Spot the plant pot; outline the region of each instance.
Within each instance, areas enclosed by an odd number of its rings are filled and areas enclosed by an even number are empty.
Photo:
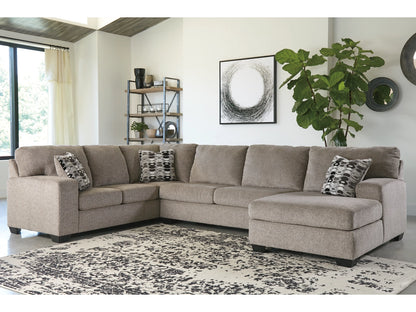
[[[134,130],[134,134],[135,138],[143,138],[143,132],[135,131]]]
[[[156,136],[156,130],[158,129],[147,129],[146,132],[146,136],[149,138],[155,138]]]

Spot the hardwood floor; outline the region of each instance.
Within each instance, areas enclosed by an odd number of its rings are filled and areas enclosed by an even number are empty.
[[[4,199],[0,199],[0,257],[19,253],[25,251],[55,245],[48,236],[34,232],[22,230],[20,235],[11,234],[7,226],[7,201]],[[416,263],[416,216],[409,216],[407,230],[402,241],[396,242],[390,242],[372,251],[370,255],[378,257],[387,258]],[[247,231],[243,230],[233,229],[203,225],[184,223],[183,225],[221,231],[230,232],[236,234],[247,235]],[[105,230],[95,231],[91,233],[79,235],[79,239],[91,236],[100,235],[115,229]],[[404,290],[401,294],[416,294],[416,282]],[[0,294],[14,295],[15,293],[0,287]]]

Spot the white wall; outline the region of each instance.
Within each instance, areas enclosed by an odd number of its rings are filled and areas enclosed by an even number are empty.
[[[104,144],[121,145],[125,144],[124,138],[126,137],[126,118],[124,115],[126,112],[126,95],[124,91],[126,88],[126,83],[129,76],[130,68],[130,38],[123,36],[115,35],[103,32],[98,32],[98,139],[98,144]]]
[[[219,125],[219,61],[240,58],[269,55],[273,55],[282,48],[289,48],[293,49],[306,48],[315,53],[322,47],[327,45],[328,37],[328,18],[302,18],[298,19],[280,18],[185,18],[183,22],[183,48],[184,92],[183,119],[184,141],[202,144],[253,144],[322,145],[319,134],[310,129],[305,130],[296,125],[296,115],[291,112],[293,104],[291,92],[285,87],[277,91],[277,124],[237,125]],[[278,86],[289,76],[281,70],[281,66],[277,66],[277,82]]]
[[[416,86],[409,82],[402,73],[400,66],[400,54],[405,42],[416,32],[416,18],[409,19],[405,18],[336,18],[334,22],[334,40],[338,41],[342,38],[348,37],[359,42],[361,46],[372,50],[385,60],[385,66],[369,71],[367,76],[370,80],[379,77],[387,77],[395,81],[399,88],[399,97],[398,104],[391,110],[384,112],[377,112],[370,110],[366,105],[359,109],[365,116],[362,123],[364,127],[358,134],[355,140],[350,140],[349,146],[374,146],[378,145],[391,146],[396,146],[400,149],[402,158],[404,162],[405,174],[408,190],[408,213],[416,216],[416,195],[413,191],[416,187],[416,148],[414,144],[414,135],[416,131],[416,106],[414,105],[416,97]]]
[[[75,69],[73,77],[73,83],[75,90],[75,100],[78,123],[77,122],[78,136],[78,141],[79,145],[98,144],[99,140],[98,129],[98,81],[98,36],[97,31],[80,40],[74,45],[75,63]]]

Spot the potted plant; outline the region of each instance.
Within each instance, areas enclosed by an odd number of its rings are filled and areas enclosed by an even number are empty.
[[[368,80],[364,74],[373,67],[379,67],[384,65],[384,60],[376,56],[367,56],[374,51],[365,50],[358,46],[359,42],[346,38],[340,43],[335,43],[329,48],[322,48],[319,54],[309,56],[311,52],[300,49],[297,53],[289,49],[284,49],[276,53],[275,57],[276,61],[283,65],[283,69],[289,73],[290,77],[283,82],[280,88],[287,84],[288,89],[293,89],[293,98],[295,102],[292,111],[297,113],[297,124],[305,129],[311,126],[318,131],[322,131],[322,139],[327,147],[329,142],[337,146],[347,146],[347,136],[356,137],[352,130],[358,132],[364,127],[355,120],[363,119],[363,115],[356,108],[365,104],[368,87]],[[327,63],[331,57],[335,61],[328,63],[333,65],[328,74],[313,74],[310,68]]]
[[[134,121],[131,125],[130,129],[135,132],[135,137],[138,138],[143,138],[143,132],[149,128],[147,124],[143,122],[140,122]]]

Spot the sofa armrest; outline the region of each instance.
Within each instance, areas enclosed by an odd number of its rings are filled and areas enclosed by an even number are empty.
[[[29,177],[19,177],[9,178],[7,189],[7,215],[9,227],[21,228],[53,235],[58,236],[62,236],[72,234],[78,232],[78,182],[72,179],[53,176],[31,176]]]
[[[407,219],[407,209],[406,184],[403,180],[387,178],[373,178],[362,181],[356,186],[356,197],[361,198],[374,199],[380,201],[382,205],[383,213],[382,217],[384,230],[384,242],[388,241],[397,236],[405,232]]]

